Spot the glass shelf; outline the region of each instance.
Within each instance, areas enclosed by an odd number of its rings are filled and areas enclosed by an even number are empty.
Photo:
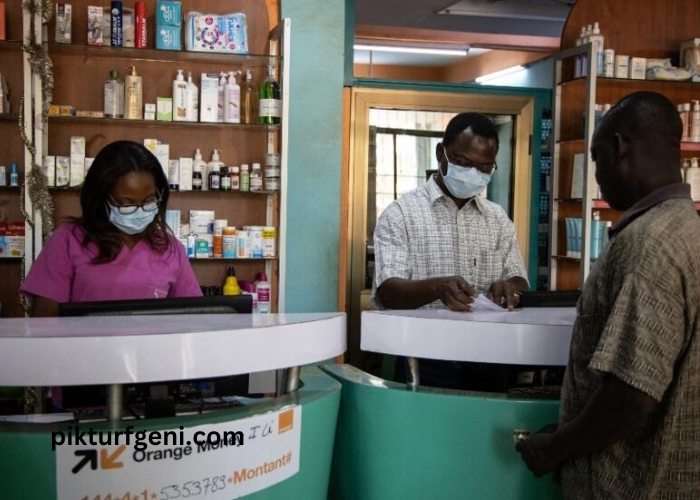
[[[278,257],[268,258],[229,258],[215,257],[201,258],[191,257],[188,259],[192,262],[210,262],[233,261],[257,262],[278,261],[279,259]]]
[[[280,191],[251,191],[229,190],[228,191],[222,190],[208,190],[204,191],[196,190],[186,191],[172,190],[168,190],[170,195],[184,195],[188,196],[193,195],[214,195],[218,194],[227,195],[258,196],[279,195]],[[51,191],[79,191],[82,189],[82,185],[80,186],[64,187],[50,186],[47,188]],[[20,190],[16,187],[10,188]],[[5,189],[10,189],[9,187]]]
[[[276,65],[281,57],[262,54],[213,54],[205,52],[175,51],[158,50],[149,48],[143,49],[103,46],[97,46],[56,43],[51,41],[48,45],[49,55],[81,56],[85,58],[104,58],[115,59],[119,58],[131,61],[142,61],[171,64],[178,61],[189,63],[212,63],[229,65],[234,64],[249,67],[266,67],[270,64]]]

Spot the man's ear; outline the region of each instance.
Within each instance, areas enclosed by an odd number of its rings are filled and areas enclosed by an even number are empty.
[[[615,140],[616,144],[617,158],[618,162],[622,162],[623,160],[627,158],[630,153],[629,144],[619,133],[615,133]]]
[[[436,158],[439,164],[442,164],[445,159],[444,148],[443,144],[444,143],[440,142],[436,144]]]

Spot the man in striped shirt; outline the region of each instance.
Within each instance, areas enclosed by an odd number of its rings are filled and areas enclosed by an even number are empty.
[[[375,278],[373,288],[373,302],[377,307],[385,309],[446,309],[465,312],[472,311],[474,298],[481,293],[510,309],[517,305],[519,292],[528,289],[525,269],[518,247],[514,225],[500,206],[479,196],[497,170],[495,159],[499,144],[496,128],[488,117],[475,113],[460,113],[450,121],[436,150],[439,172],[424,185],[406,194],[391,204],[379,217],[374,235],[375,251]],[[421,360],[421,384],[455,388],[470,388],[459,381],[471,376],[466,364]]]

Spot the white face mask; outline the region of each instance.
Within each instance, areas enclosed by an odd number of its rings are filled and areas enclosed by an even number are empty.
[[[440,168],[440,173],[447,188],[454,197],[458,199],[469,199],[481,193],[491,180],[492,174],[487,174],[480,171],[474,167],[465,167],[456,165],[450,162],[447,156],[447,152],[443,145],[443,150],[447,164],[447,173],[443,175]]]
[[[123,232],[129,235],[134,235],[143,232],[153,221],[158,213],[158,210],[148,211],[144,210],[143,207],[138,207],[136,211],[130,214],[121,214],[117,207],[108,204],[109,210],[109,221],[116,227]]]

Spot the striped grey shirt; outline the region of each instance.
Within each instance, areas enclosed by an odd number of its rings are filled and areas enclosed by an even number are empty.
[[[372,302],[378,307],[382,307],[376,296],[376,290],[386,279],[394,277],[413,280],[420,280],[435,277],[461,275],[479,292],[485,293],[495,281],[508,279],[517,276],[528,279],[518,247],[514,225],[500,206],[477,196],[460,209],[442,190],[432,176],[426,184],[406,194],[388,206],[379,218],[374,234],[375,254],[375,275],[372,293]],[[422,309],[446,309],[445,305],[439,299],[422,307]]]

